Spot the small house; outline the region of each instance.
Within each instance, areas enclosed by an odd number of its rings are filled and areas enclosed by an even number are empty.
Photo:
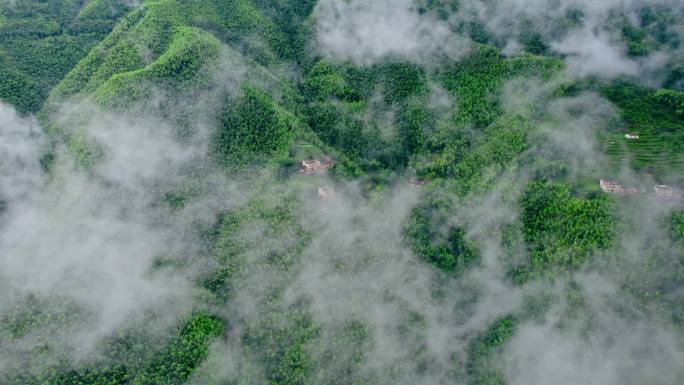
[[[626,191],[624,187],[620,184],[618,182],[600,179],[599,184],[602,191],[606,193],[619,194],[624,194]]]
[[[679,196],[683,193],[677,189],[672,186],[666,185],[656,185],[654,188],[654,194],[659,197],[674,197]]]
[[[311,159],[312,160],[304,160],[301,162],[302,166],[302,170],[309,171],[314,171],[321,167],[321,163],[320,161]]]
[[[300,173],[308,175],[312,175],[318,171],[327,170],[333,167],[335,163],[331,158],[327,158],[325,162],[322,162],[318,160],[308,159],[310,160],[303,160],[301,163]]]

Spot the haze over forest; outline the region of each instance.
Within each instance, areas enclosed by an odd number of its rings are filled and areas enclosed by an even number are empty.
[[[377,385],[676,385],[684,383],[684,2],[675,0],[0,0],[0,384]]]

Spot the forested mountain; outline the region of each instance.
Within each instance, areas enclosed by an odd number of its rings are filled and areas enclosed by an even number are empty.
[[[328,385],[534,384],[671,385],[684,383],[684,4],[674,0],[492,0],[0,0],[0,384],[213,384]]]

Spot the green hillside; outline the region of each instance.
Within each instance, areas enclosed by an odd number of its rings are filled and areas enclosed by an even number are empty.
[[[682,52],[684,9],[675,3],[611,2],[609,12],[565,0],[532,14],[518,9],[515,1],[490,2],[430,0],[367,3],[337,0],[0,0],[0,132],[0,222],[0,260],[6,267],[0,281],[0,345],[0,384],[380,385],[385,384],[678,384],[684,379],[677,357],[684,357],[684,213],[684,92]],[[599,179],[618,182],[636,193],[601,191]],[[589,48],[567,51],[590,30]],[[602,53],[614,59],[586,64]],[[656,184],[673,193],[654,194]],[[349,49],[367,56],[360,61]]]

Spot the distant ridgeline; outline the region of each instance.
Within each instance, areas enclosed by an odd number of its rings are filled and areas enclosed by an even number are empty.
[[[635,225],[622,212],[634,195],[613,182],[626,173],[647,179],[652,186],[684,187],[684,67],[668,64],[663,89],[647,88],[633,78],[574,80],[565,74],[565,62],[533,27],[520,36],[525,50],[517,56],[504,56],[502,44],[478,23],[463,23],[456,28],[470,43],[470,51],[460,60],[437,57],[430,63],[393,56],[365,65],[320,56],[315,49],[315,0],[154,0],[138,2],[127,0],[17,0],[0,2],[0,99],[22,113],[37,115],[50,142],[42,163],[47,174],[53,170],[59,148],[66,148],[86,174],[103,155],[87,134],[88,113],[69,115],[67,105],[87,102],[97,110],[150,115],[171,123],[180,139],[209,126],[209,159],[226,175],[242,180],[269,170],[286,188],[256,185],[244,207],[216,214],[215,226],[202,235],[208,260],[196,286],[204,305],[165,334],[127,329],[102,341],[102,356],[83,365],[59,360],[39,374],[30,365],[41,360],[42,351],[29,351],[26,366],[0,372],[0,384],[180,384],[202,374],[213,342],[240,341],[245,373],[260,372],[242,383],[293,384],[313,384],[322,377],[330,384],[388,384],[363,371],[364,349],[370,349],[369,331],[361,321],[349,320],[328,329],[312,320],[304,300],[281,305],[284,288],[317,231],[303,223],[307,206],[334,204],[347,182],[358,182],[360,196],[373,202],[391,189],[406,187],[421,197],[401,227],[403,244],[423,263],[444,279],[457,279],[488,262],[481,240],[473,235],[479,216],[453,221],[460,208],[496,193],[512,213],[490,230],[498,233],[504,253],[523,257],[503,261],[507,282],[518,288],[533,280],[548,282],[570,274],[620,248],[620,234]],[[563,125],[554,108],[588,93],[611,102],[616,116],[593,127],[589,138],[598,152],[594,168],[575,170],[575,163],[544,147]],[[469,336],[468,358],[453,356],[453,374],[468,384],[505,384],[496,363],[519,322],[532,317],[522,309],[484,326],[479,335]],[[51,298],[30,298],[26,305],[0,314],[0,345],[44,327],[45,351],[51,350],[48,326],[74,323],[73,304],[40,305]],[[228,319],[222,309],[250,280],[251,270],[272,272],[272,288],[258,290],[258,319]],[[660,19],[646,14],[639,27],[620,28],[630,56],[642,57],[654,48],[675,44],[657,33]],[[200,187],[192,186],[181,191],[161,191],[159,201],[173,211],[191,204]],[[422,1],[418,11],[445,18],[458,1]],[[668,220],[673,247],[682,248],[684,218],[680,212]],[[402,333],[417,339],[426,320],[407,311]],[[342,353],[350,355],[335,368],[335,348],[324,352],[316,342],[333,338]],[[657,283],[645,280],[643,286],[627,287],[639,299],[649,298]],[[535,98],[516,94],[515,84],[541,89],[543,96]],[[432,365],[417,343],[412,352],[423,371]],[[353,267],[341,261],[331,270],[352,272],[371,262],[358,260]],[[674,286],[682,282],[674,272],[661,278]],[[160,262],[160,269],[183,265],[172,260]],[[358,244],[357,254],[381,252]],[[567,117],[584,113],[568,107]]]

